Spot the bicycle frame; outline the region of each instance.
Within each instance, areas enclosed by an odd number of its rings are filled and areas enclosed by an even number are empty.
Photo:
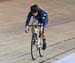
[[[37,25],[30,25],[28,26],[33,28],[31,28],[32,34],[34,33],[38,33],[38,31],[41,35],[42,33],[42,28],[41,30],[42,25],[41,24]],[[38,28],[39,28],[39,29],[38,30]]]

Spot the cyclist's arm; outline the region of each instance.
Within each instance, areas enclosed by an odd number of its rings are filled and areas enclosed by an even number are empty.
[[[32,14],[33,13],[29,12],[27,17],[25,27],[29,25],[30,20],[32,16]]]

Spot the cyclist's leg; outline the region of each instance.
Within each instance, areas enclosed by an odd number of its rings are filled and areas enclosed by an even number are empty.
[[[38,21],[34,16],[33,19],[32,23],[33,25],[37,25],[38,23]]]
[[[36,18],[33,16],[31,24],[34,25],[37,25],[38,22]],[[31,28],[35,29],[35,27],[34,26]]]
[[[43,27],[42,32],[42,38],[45,39],[46,39],[45,36],[45,29]]]
[[[43,28],[43,35],[42,33],[43,36],[43,40],[46,41],[45,32],[45,30],[48,25],[48,16],[46,16],[45,21],[45,26]]]
[[[46,48],[46,41],[45,32],[45,28],[43,28],[42,31],[42,35],[43,41],[43,45],[42,49],[45,50]]]

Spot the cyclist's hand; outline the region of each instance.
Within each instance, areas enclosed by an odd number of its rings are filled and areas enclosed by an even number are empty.
[[[29,26],[26,26],[25,28],[25,32],[28,33],[29,31]]]

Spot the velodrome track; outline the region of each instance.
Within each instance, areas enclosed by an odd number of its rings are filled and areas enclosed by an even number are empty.
[[[73,0],[69,1],[71,0],[0,0],[0,63],[53,63],[58,60],[70,54],[75,53],[75,1]],[[34,4],[35,3],[39,4],[40,7],[42,7],[47,10],[49,17],[49,23],[45,33],[47,38],[47,48],[44,52],[44,56],[43,58],[37,57],[37,60],[35,61],[32,60],[30,54],[30,45],[31,33],[30,31],[27,35],[24,31],[25,20],[28,12],[29,10],[30,5]]]

